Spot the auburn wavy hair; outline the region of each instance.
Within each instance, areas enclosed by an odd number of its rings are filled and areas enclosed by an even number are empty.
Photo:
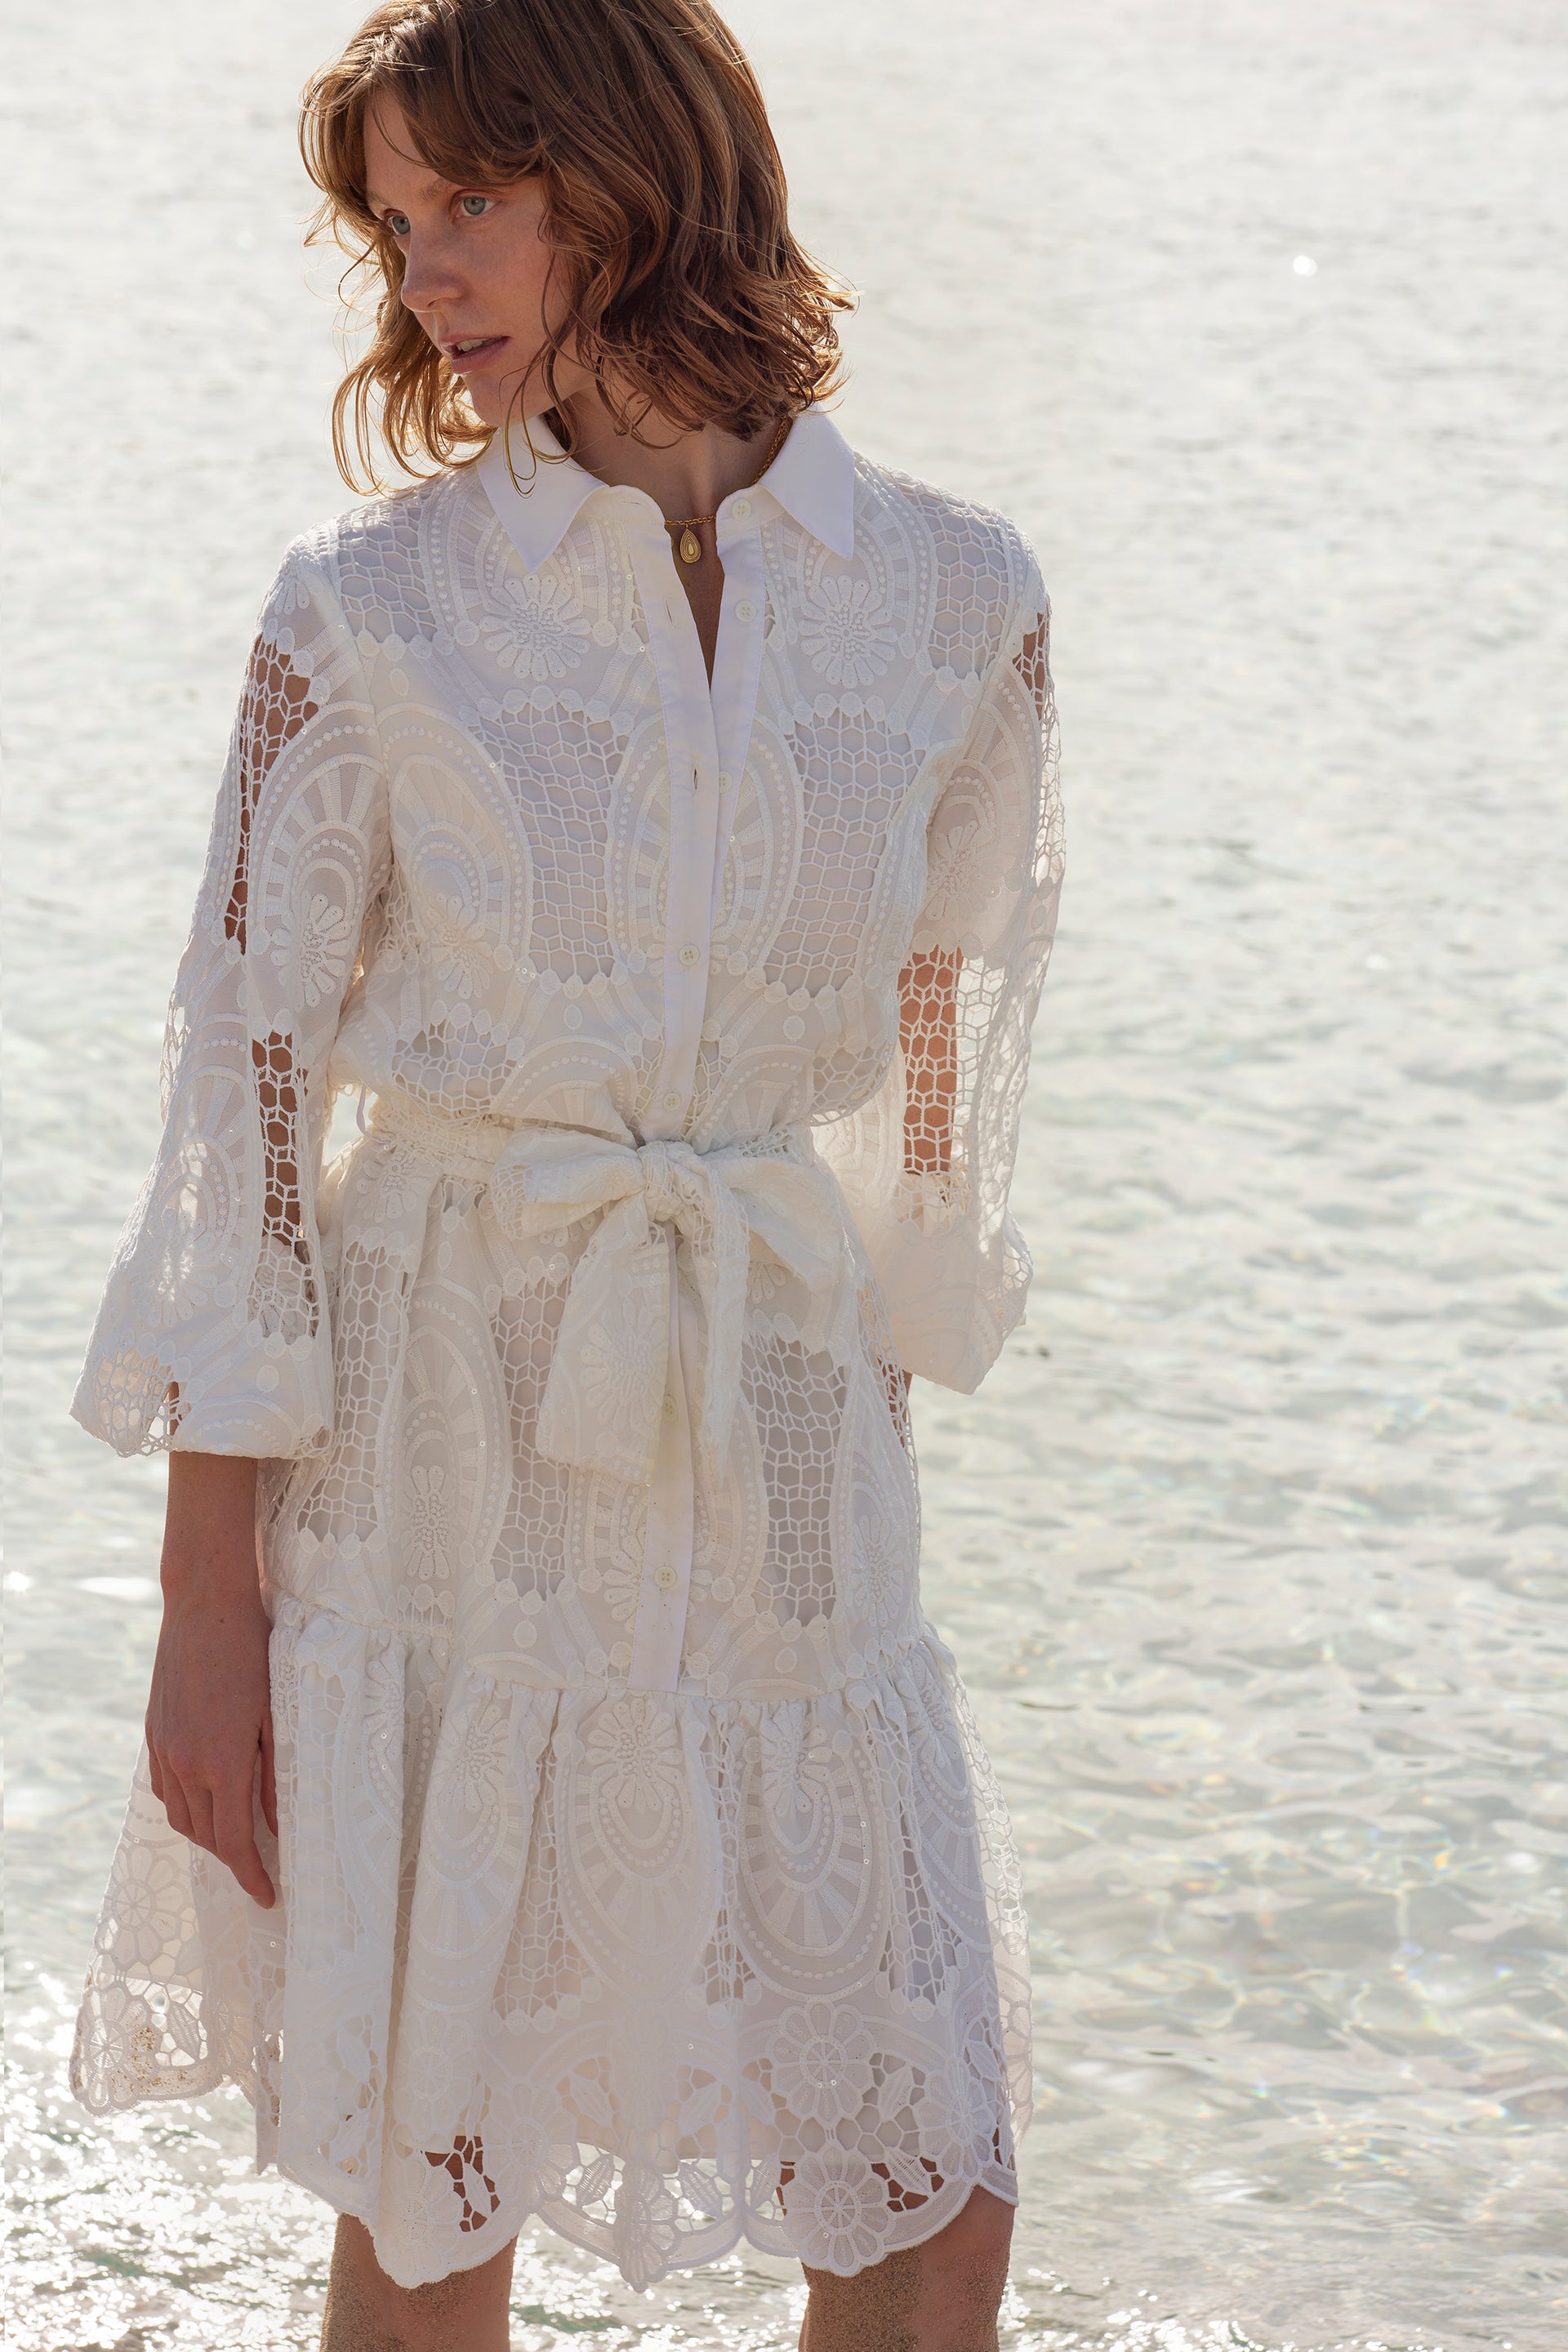
[[[555,252],[563,313],[542,352],[542,385],[568,448],[571,425],[556,400],[555,365],[563,351],[588,367],[618,428],[636,435],[652,409],[684,431],[712,422],[744,436],[836,390],[840,377],[837,314],[851,307],[851,296],[802,249],[788,227],[785,178],[758,84],[737,42],[707,0],[386,0],[303,91],[300,133],[305,165],[322,197],[310,236],[333,239],[352,258],[343,284],[353,315],[374,300],[374,334],[334,397],[332,442],[340,470],[352,488],[378,487],[375,445],[383,441],[406,474],[472,460],[494,436],[470,405],[464,386],[400,299],[404,260],[388,230],[367,209],[363,132],[368,109],[384,96],[400,108],[421,161],[454,184],[497,185],[537,173],[546,184],[545,234]]]

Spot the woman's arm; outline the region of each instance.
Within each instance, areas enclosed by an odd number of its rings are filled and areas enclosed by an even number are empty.
[[[290,548],[263,606],[214,815],[204,877],[169,1013],[160,1150],[121,1241],[72,1409],[82,1424],[128,1455],[166,1444],[172,1454],[162,1574],[165,1606],[146,1719],[152,1785],[174,1828],[220,1860],[261,1906],[275,1899],[255,1841],[257,1769],[265,1819],[277,1828],[265,1615],[256,1534],[257,1463],[319,1454],[329,1441],[334,1405],[332,1349],[316,1207],[331,1053],[346,999],[373,947],[392,863],[385,766],[363,660],[329,570],[336,559],[326,540]]]
[[[957,989],[963,958],[957,950],[927,950],[912,955],[900,976],[900,1041],[905,1070],[904,1166],[911,1174],[946,1173],[952,1162],[952,1127],[958,1079]]]
[[[900,975],[900,1041],[905,1076],[904,1166],[910,1174],[945,1173],[952,1164],[952,1124],[957,1089],[958,1058],[956,1001],[962,958],[958,950],[928,950],[912,955]],[[912,1376],[906,1369],[900,1377],[907,1396]]]
[[[263,608],[215,811],[203,880],[171,1003],[164,1057],[163,1134],[153,1166],[124,1231],[72,1409],[81,1424],[127,1454],[163,1444],[189,1453],[277,1461],[321,1451],[332,1420],[334,1375],[315,1205],[323,1130],[330,1114],[329,1063],[346,998],[373,949],[392,865],[385,767],[358,642],[322,565],[300,546],[289,551]]]
[[[260,1596],[256,1518],[257,1462],[246,1457],[174,1452],[170,1454],[168,1498],[161,1570],[163,1612],[146,1717],[152,1785],[174,1829],[218,1858],[258,1905],[270,1908],[276,1897],[255,1842],[253,1808],[258,1766],[263,1815],[275,1835],[278,1824],[268,1660],[268,1622]]]

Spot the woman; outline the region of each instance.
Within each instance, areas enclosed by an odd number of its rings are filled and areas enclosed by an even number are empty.
[[[170,1022],[163,1144],[115,1263],[75,1411],[116,1449],[170,1448],[163,1619],[139,1772],[84,2004],[73,2080],[95,2107],[241,2084],[257,2106],[259,2153],[337,2209],[326,2346],[501,2347],[514,2232],[533,2213],[642,2285],[749,2241],[806,2264],[810,2352],[994,2343],[1028,2079],[1026,1951],[1006,1828],[946,1652],[920,1613],[909,1376],[972,1390],[1022,1311],[1028,1263],[1005,1210],[1026,1055],[1060,872],[1042,587],[1009,524],[854,457],[826,414],[841,299],[789,236],[781,169],[754,80],[707,0],[395,0],[307,90],[302,139],[325,213],[383,284],[374,340],[339,394],[339,460],[373,418],[421,480],[295,542],[264,607]],[[331,1103],[357,1089],[362,1137],[321,1173]]]

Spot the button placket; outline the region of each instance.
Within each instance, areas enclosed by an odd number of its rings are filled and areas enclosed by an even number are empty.
[[[645,530],[628,532],[628,548],[646,614],[664,719],[669,778],[669,851],[666,889],[664,969],[664,1052],[654,1080],[647,1129],[650,1139],[679,1136],[694,1083],[706,989],[707,946],[711,919],[711,877],[718,813],[718,761],[713,705],[693,615],[674,572],[674,557],[661,527],[656,545]]]
[[[720,772],[717,818],[708,925],[710,942],[739,799],[739,786],[749,758],[763,656],[766,592],[758,501],[752,499],[720,513],[718,547],[725,568],[725,595],[715,660],[712,703]],[[765,514],[772,502],[765,498],[760,502]]]
[[[722,518],[726,587],[711,684],[705,670],[693,614],[677,579],[668,537],[630,530],[627,542],[648,627],[664,718],[670,786],[664,976],[665,1045],[647,1126],[648,1139],[679,1137],[690,1099],[706,1011],[712,926],[752,727],[762,657],[763,578],[759,535],[754,526],[736,539],[731,527],[747,520],[731,507]],[[694,1310],[679,1288],[674,1237],[669,1235],[670,1328],[667,1388],[660,1421],[628,1675],[630,1686],[674,1691],[679,1685],[692,1566],[695,1526],[695,1462],[686,1368],[698,1361]]]

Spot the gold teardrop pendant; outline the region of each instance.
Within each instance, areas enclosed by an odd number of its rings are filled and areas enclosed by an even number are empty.
[[[687,527],[683,531],[679,543],[679,552],[682,561],[689,566],[697,563],[700,559],[702,551],[700,541],[690,528]]]

